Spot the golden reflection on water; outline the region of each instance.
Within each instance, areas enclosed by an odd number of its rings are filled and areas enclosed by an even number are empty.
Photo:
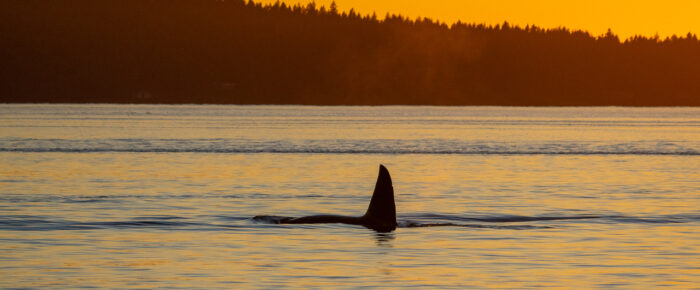
[[[399,288],[408,286],[467,288],[640,288],[663,287],[692,288],[698,285],[700,257],[700,213],[700,161],[697,155],[407,154],[287,154],[114,152],[62,153],[0,152],[0,278],[0,288],[20,287],[55,288],[97,287],[102,288],[272,288],[286,286],[305,288],[384,286]],[[700,139],[694,116],[686,126],[656,127],[650,117],[647,125],[583,125],[561,121],[571,109],[549,112],[557,118],[532,121],[547,109],[499,108],[392,108],[410,115],[413,110],[439,111],[424,123],[397,114],[399,121],[374,115],[375,108],[359,108],[363,116],[317,117],[294,116],[298,126],[287,125],[282,117],[229,117],[219,113],[242,109],[228,107],[194,108],[223,115],[220,119],[207,115],[168,117],[181,107],[146,107],[166,117],[121,118],[121,107],[105,107],[118,113],[88,120],[38,119],[34,127],[3,126],[0,137],[76,139],[145,138],[219,138],[265,140],[283,137],[298,140],[437,138],[445,142],[489,139],[490,144],[526,144],[549,141],[597,142],[606,139],[612,144],[650,140],[681,140],[695,146]],[[424,219],[429,214],[457,217],[621,216],[629,219],[558,220],[517,223],[489,223],[459,220],[450,221],[468,226],[402,228],[385,235],[360,227],[345,225],[272,225],[249,220],[256,215],[298,216],[322,213],[360,215],[366,210],[380,162],[388,167],[393,178],[400,222]],[[517,115],[483,123],[469,123],[478,117],[457,114],[461,109],[476,114],[491,110]],[[541,226],[527,229],[468,227],[472,225],[528,225]],[[633,109],[601,108],[590,112],[611,111],[613,116]],[[311,112],[350,109],[305,108]],[[300,108],[268,108],[289,113]],[[24,119],[8,120],[11,125],[23,125]],[[225,124],[224,129],[210,129],[209,124]],[[19,220],[19,229],[9,229]]]
[[[0,270],[5,278],[1,285],[31,285],[36,287],[93,286],[104,288],[124,288],[156,285],[164,287],[218,287],[294,285],[300,287],[315,287],[380,285],[395,286],[410,285],[468,287],[536,287],[607,288],[619,284],[628,287],[669,286],[690,287],[697,282],[699,255],[697,223],[614,223],[579,221],[551,221],[548,229],[515,230],[450,227],[424,228],[401,228],[391,234],[378,234],[364,228],[342,225],[293,226],[256,224],[246,220],[217,221],[242,228],[208,230],[186,229],[122,228],[58,231],[2,231],[0,250],[11,267]],[[33,162],[39,155],[0,153],[13,163],[0,165],[3,178],[34,180],[37,185],[31,191],[15,183],[3,183],[4,190],[20,194],[46,193],[64,197],[127,196],[121,204],[33,202],[11,208],[14,215],[54,215],[76,221],[123,220],[141,216],[168,215],[194,218],[212,216],[250,217],[259,214],[303,215],[316,213],[363,214],[372,189],[378,162],[386,163],[394,177],[399,215],[419,213],[549,215],[575,210],[584,214],[613,214],[641,216],[697,212],[698,198],[691,190],[697,179],[695,157],[571,156],[472,156],[354,155],[198,154],[149,154],[52,154],[49,160]],[[171,187],[176,179],[179,188]]]

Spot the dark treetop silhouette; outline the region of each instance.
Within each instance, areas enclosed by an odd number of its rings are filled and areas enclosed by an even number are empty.
[[[279,4],[266,5],[240,0],[7,0],[0,3],[0,102],[187,103],[363,105],[404,104],[447,105],[569,105],[700,106],[700,43],[695,35],[662,39],[635,36],[622,42],[611,32],[595,38],[586,32],[561,28],[545,30],[535,26],[519,27],[505,23],[493,26],[457,23],[450,26],[425,18],[413,20],[392,14],[379,21],[376,16],[362,16],[352,10],[341,13],[335,8]]]
[[[382,165],[380,165],[378,177],[372,197],[368,208],[365,214],[359,217],[355,217],[332,215],[318,215],[294,218],[290,217],[268,216],[255,216],[254,220],[266,221],[283,224],[304,224],[327,223],[342,223],[356,225],[361,225],[379,232],[389,232],[395,230],[397,226],[395,201],[394,200],[394,193],[391,178],[387,169]]]

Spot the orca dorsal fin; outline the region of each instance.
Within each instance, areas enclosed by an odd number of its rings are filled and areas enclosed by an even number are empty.
[[[396,219],[396,211],[392,181],[388,170],[382,165],[380,165],[379,172],[373,195],[366,213],[362,218],[369,220],[372,224],[376,226],[375,230],[384,230],[389,231],[395,229],[397,224]]]

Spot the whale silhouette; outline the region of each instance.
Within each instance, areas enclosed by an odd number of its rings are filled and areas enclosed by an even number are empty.
[[[378,177],[369,206],[365,214],[358,217],[334,215],[317,215],[300,217],[262,216],[255,216],[253,220],[265,221],[282,224],[306,224],[329,223],[339,223],[355,225],[360,225],[379,232],[390,232],[396,229],[397,225],[394,194],[391,177],[386,167],[380,164]]]

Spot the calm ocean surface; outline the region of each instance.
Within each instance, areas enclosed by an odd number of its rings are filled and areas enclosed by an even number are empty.
[[[700,288],[700,108],[616,108],[392,107],[80,105],[0,105],[0,287],[70,288],[77,287],[122,288],[270,288],[284,286],[307,288],[382,286],[395,287],[494,288],[651,288],[655,287]],[[368,204],[380,164],[386,165],[394,180],[399,226],[395,232],[382,234],[357,226],[338,224],[316,225],[281,225],[252,221],[255,215],[297,216],[326,213],[361,216]]]

